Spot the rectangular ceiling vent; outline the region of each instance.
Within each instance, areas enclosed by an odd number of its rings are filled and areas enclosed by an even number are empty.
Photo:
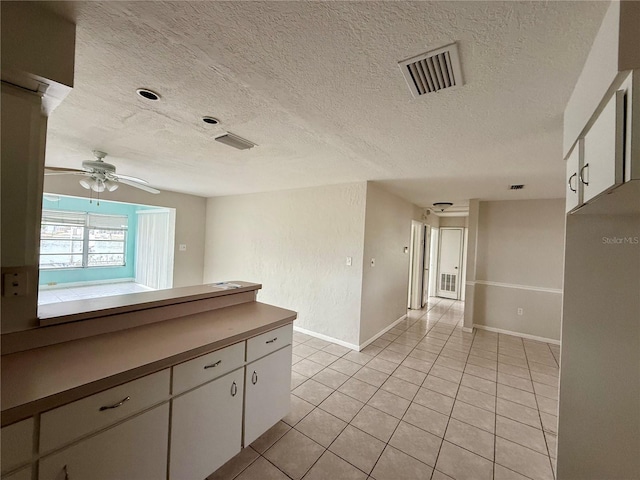
[[[256,144],[231,133],[228,132],[224,134],[215,138],[215,140],[226,145],[242,150],[247,149],[253,148]]]
[[[411,58],[398,63],[414,98],[417,98],[428,93],[437,92],[441,90],[456,87],[463,85],[463,82],[457,44],[455,43]]]
[[[522,184],[513,184],[511,185],[510,186],[510,190],[520,190],[524,188],[524,185]]]

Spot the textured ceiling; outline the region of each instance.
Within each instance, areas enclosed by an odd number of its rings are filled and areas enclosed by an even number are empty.
[[[77,22],[76,87],[50,118],[46,165],[78,167],[94,148],[107,151],[121,173],[143,177],[158,188],[206,196],[237,194],[371,180],[423,207],[437,201],[463,202],[469,199],[550,198],[564,196],[564,166],[562,160],[562,113],[606,9],[607,2],[174,2],[46,2],[46,6]],[[455,41],[459,42],[465,86],[413,100],[396,62]],[[214,136],[228,130],[259,144],[255,149],[239,151],[213,141]],[[162,94],[161,102],[148,102],[134,95],[137,87],[148,87]],[[221,126],[207,126],[199,118],[209,114],[221,119]],[[510,192],[508,184],[526,183],[524,191]]]

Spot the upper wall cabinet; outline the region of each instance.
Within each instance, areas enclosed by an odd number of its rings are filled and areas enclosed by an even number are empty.
[[[584,149],[583,164],[580,169],[579,179],[583,192],[583,201],[588,202],[597,196],[623,183],[625,91],[619,89],[609,101],[584,137]]]
[[[640,178],[640,154],[639,150],[640,136],[637,124],[640,118],[639,98],[633,98],[633,90],[640,91],[640,71],[622,73],[612,87],[612,92],[603,100],[574,146],[567,158],[566,197],[566,212],[597,213],[616,213],[615,206],[611,209],[615,202],[607,202],[609,194],[625,183],[624,193],[616,192],[616,197],[632,198]],[[624,208],[629,208],[628,202],[617,202],[617,205],[625,204]],[[640,199],[637,206],[640,210]],[[583,208],[588,204],[590,208]],[[626,211],[617,213],[630,213]]]

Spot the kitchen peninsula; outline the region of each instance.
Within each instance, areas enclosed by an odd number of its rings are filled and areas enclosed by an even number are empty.
[[[203,285],[61,304],[40,310],[41,328],[2,335],[2,479],[30,479],[36,467],[38,479],[75,478],[205,478],[288,413],[291,369],[292,323],[297,313],[255,301],[260,285],[233,281],[238,287]]]

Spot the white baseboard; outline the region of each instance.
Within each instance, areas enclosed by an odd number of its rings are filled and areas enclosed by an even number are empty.
[[[126,283],[135,282],[135,278],[129,277],[125,278],[109,279],[102,280],[98,280],[82,282],[76,282],[56,283],[55,285],[51,285],[45,284],[39,285],[39,290],[53,290],[63,288],[68,288],[88,286],[107,284]]]
[[[358,351],[360,351],[380,337],[393,328],[398,324],[407,318],[407,314],[405,314],[391,324],[383,330],[379,332],[359,346]]]
[[[351,349],[356,351],[360,351],[358,345],[349,343],[329,336],[308,330],[294,325],[293,330],[311,336],[343,346]]]
[[[506,334],[523,338],[557,345],[561,345],[561,341],[553,339],[532,335],[513,331],[486,326],[484,325],[474,324],[474,328],[475,328],[492,332]]]

